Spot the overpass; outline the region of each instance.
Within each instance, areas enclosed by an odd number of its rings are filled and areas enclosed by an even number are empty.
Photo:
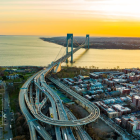
[[[36,131],[39,133],[42,138],[47,140],[52,139],[53,139],[51,135],[46,131],[44,127],[47,125],[51,125],[55,127],[55,131],[56,139],[59,140],[63,139],[66,140],[75,140],[75,138],[72,132],[71,128],[73,127],[77,127],[78,131],[77,132],[80,136],[80,138],[84,139],[85,135],[82,135],[80,129],[81,131],[80,126],[93,122],[100,116],[100,112],[99,108],[86,99],[81,96],[62,84],[58,80],[51,78],[49,79],[53,82],[58,86],[64,90],[78,101],[80,105],[84,107],[89,113],[89,116],[77,120],[74,116],[72,120],[68,119],[67,112],[61,100],[55,91],[50,87],[46,84],[45,77],[49,75],[50,77],[50,72],[55,71],[53,72],[57,72],[61,70],[61,63],[65,62],[71,55],[71,62],[73,62],[73,53],[86,46],[89,46],[89,35],[86,36],[86,44],[82,44],[75,49],[73,51],[73,35],[68,33],[67,38],[67,42],[66,55],[63,56],[49,65],[47,68],[42,70],[35,74],[26,81],[20,90],[19,97],[19,102],[21,110],[25,117],[28,123],[29,127],[31,140],[36,140]],[[43,108],[46,108],[48,104],[49,101],[53,110],[49,113],[51,114],[46,115],[42,113]],[[71,39],[71,52],[67,52],[68,46],[68,40]],[[86,137],[86,139],[91,139],[88,137]]]

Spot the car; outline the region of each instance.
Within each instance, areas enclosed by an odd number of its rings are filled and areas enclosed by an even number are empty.
[[[12,113],[11,111],[11,115],[14,115],[13,111]]]
[[[3,113],[3,117],[6,119],[7,118],[5,113],[4,115]]]
[[[10,124],[9,128],[10,126],[10,129],[12,129],[12,125]]]
[[[69,130],[69,134],[72,134],[71,130],[70,132]]]
[[[40,128],[41,127],[37,126],[37,129],[40,130]]]

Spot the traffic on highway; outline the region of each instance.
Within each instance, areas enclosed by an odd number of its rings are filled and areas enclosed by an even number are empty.
[[[72,55],[69,53],[65,55],[56,61],[52,63],[49,67],[40,71],[28,79],[24,84],[20,90],[19,97],[19,101],[20,107],[28,123],[30,132],[30,136],[31,140],[36,140],[37,138],[37,131],[41,137],[46,140],[50,140],[54,138],[47,132],[43,126],[47,124],[51,125],[55,127],[55,131],[56,139],[58,140],[62,139],[67,140],[74,140],[76,139],[72,131],[72,126],[76,129],[78,136],[79,139],[87,140],[91,140],[90,136],[86,133],[84,131],[80,126],[93,122],[100,116],[100,112],[99,108],[92,103],[61,83],[57,80],[51,77],[48,79],[51,81],[62,89],[70,95],[77,99],[81,104],[83,104],[89,113],[89,116],[77,120],[75,116],[68,111],[64,106],[61,100],[55,91],[46,83],[45,79],[56,66],[63,62],[69,57]],[[48,105],[48,101],[51,105],[50,112],[49,116],[42,113],[42,108],[44,108]],[[80,46],[74,50],[73,53],[74,53],[78,50],[85,46]]]

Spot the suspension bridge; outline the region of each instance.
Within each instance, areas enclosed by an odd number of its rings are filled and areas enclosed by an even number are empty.
[[[46,83],[45,78],[47,78],[48,74],[50,75],[50,72],[59,72],[61,69],[61,63],[66,62],[64,61],[68,62],[67,58],[71,57],[71,63],[73,63],[73,54],[79,50],[80,48],[84,48],[85,46],[88,50],[89,48],[89,35],[86,35],[86,39],[85,39],[84,43],[83,43],[79,45],[77,41],[75,41],[78,46],[78,47],[73,50],[73,34],[67,34],[66,41],[66,54],[54,61],[46,68],[42,70],[35,74],[26,81],[20,90],[19,97],[19,102],[21,110],[25,117],[28,123],[30,132],[30,136],[31,140],[36,140],[37,138],[37,132],[42,138],[46,140],[50,140],[54,139],[52,135],[46,129],[48,125],[50,125],[54,127],[55,131],[55,139],[60,140],[73,140],[77,139],[82,140],[91,140],[90,136],[86,133],[83,134],[84,130],[81,126],[90,123],[94,122],[100,116],[100,112],[99,108],[92,103],[75,92],[68,87],[64,85],[59,81],[58,80],[51,77],[49,77],[50,82],[51,81],[57,86],[66,92],[67,95],[73,97],[73,101],[75,101],[76,100],[79,105],[86,109],[89,113],[90,114],[86,117],[81,119],[76,119],[76,117],[65,108],[61,100],[55,91]],[[50,112],[47,115],[42,112],[43,109],[49,107]],[[75,129],[77,136],[78,137],[75,137],[71,129]],[[68,50],[69,43],[71,40],[71,50],[69,53]],[[58,56],[61,51],[61,48],[57,55]],[[50,103],[51,107],[48,106],[48,103]]]

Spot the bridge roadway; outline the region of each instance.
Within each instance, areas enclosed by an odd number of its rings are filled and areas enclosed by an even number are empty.
[[[81,140],[92,140],[92,139],[84,129],[80,126],[76,126],[75,128],[76,132],[79,136],[78,139]],[[67,113],[70,120],[76,120],[77,119],[69,109],[65,107],[65,109]]]
[[[45,139],[50,140],[48,139],[52,139],[51,137],[38,122],[34,121],[31,121],[35,118],[34,117],[38,119],[39,121],[56,126],[56,128],[59,128],[59,126],[78,126],[87,124],[94,121],[99,117],[100,113],[100,112],[97,106],[94,105],[79,95],[77,98],[77,100],[84,102],[87,107],[88,108],[89,108],[90,115],[82,119],[76,120],[65,120],[64,118],[59,120],[58,119],[54,117],[53,119],[44,115],[42,115],[40,116],[41,113],[37,111],[36,110],[35,106],[32,101],[33,101],[30,96],[30,102],[29,100],[28,97],[28,89],[34,79],[34,83],[37,87],[37,84],[41,91],[45,94],[49,93],[50,95],[54,94],[50,87],[46,84],[45,88],[46,90],[42,87],[37,83],[38,81],[36,81],[36,77],[40,77],[41,76],[45,78],[46,74],[47,76],[51,70],[59,64],[63,62],[72,55],[71,54],[70,51],[68,54],[62,57],[53,63],[47,68],[42,70],[28,79],[24,84],[21,89],[19,95],[19,101],[20,107],[28,123],[30,131],[30,134],[31,140],[35,140],[36,138],[35,130]],[[73,53],[74,53],[81,48],[85,46],[80,46],[74,50]],[[38,99],[36,97],[36,103],[39,103]],[[58,108],[60,108],[58,104],[57,105],[58,112],[60,112]],[[39,126],[41,130],[41,131],[37,129],[37,126]],[[45,83],[46,82],[42,80],[41,84]],[[35,96],[39,97],[37,92]],[[72,92],[71,95],[75,97],[75,94],[74,96]],[[53,99],[55,102],[55,103],[59,101],[57,101]],[[42,108],[38,108],[39,111]],[[53,108],[55,111],[53,112],[56,112],[57,111]],[[30,103],[31,100],[32,104],[30,104]],[[26,105],[25,103],[26,100]],[[71,92],[70,90],[69,92]],[[31,93],[30,95],[32,95]],[[64,114],[63,116],[65,116]],[[47,96],[48,98],[48,95]]]
[[[78,119],[82,121],[81,122],[79,123],[85,122],[88,120],[86,119],[90,119],[87,121],[89,121],[93,122],[94,121],[99,117],[100,113],[100,112],[99,108],[88,100],[83,97],[72,90],[68,87],[63,84],[58,80],[51,77],[48,78],[48,79],[55,84],[64,91],[79,101],[80,101],[81,104],[85,105],[85,108],[87,108],[90,110],[86,110],[90,113],[90,115],[82,119]],[[92,117],[92,120],[90,120],[91,119]]]
[[[38,122],[34,121],[31,121],[34,119],[28,110],[26,105],[25,102],[24,98],[25,94],[26,93],[28,92],[28,88],[31,83],[32,79],[38,74],[40,73],[38,71],[38,73],[29,78],[24,84],[20,90],[19,97],[19,103],[21,110],[25,117],[28,123],[30,132],[30,136],[31,140],[35,140],[37,139],[35,129],[36,129],[41,136],[45,139],[47,138],[47,140],[51,140],[52,139],[51,137]],[[37,126],[39,126],[41,130],[40,132],[37,128]]]
[[[36,84],[37,87],[36,90],[37,93],[36,94],[38,97],[38,100],[36,97],[35,102],[36,103],[38,104],[37,108],[34,104],[33,98],[31,93],[30,92],[31,104],[29,101],[27,93],[26,92],[25,97],[26,105],[27,103],[29,109],[31,110],[32,114],[34,114],[36,118],[43,118],[45,121],[46,119],[48,117],[41,113],[43,112],[39,111],[41,110],[42,104],[39,103],[39,97],[38,95],[39,93],[40,88],[42,91],[42,87],[38,84],[40,83],[37,83],[40,81],[36,79],[35,82],[36,80],[38,81]],[[66,134],[68,139],[70,140],[74,140],[75,139],[73,134],[70,128],[61,128],[64,135],[65,134]],[[55,103],[51,96],[47,94],[49,93],[45,92],[44,87],[43,90],[44,92],[50,100],[51,102],[54,113],[53,112],[54,116],[54,119],[57,119],[56,111],[57,112],[55,108],[54,110],[55,106]],[[56,126],[55,128],[56,134],[56,138],[59,140],[61,139],[60,128]],[[58,110],[58,112],[60,115],[60,120],[61,118],[65,119],[65,117],[67,117],[66,113],[64,118],[63,113],[65,113],[61,111],[63,110]],[[46,97],[43,99],[47,100]],[[44,102],[43,100],[42,102]]]
[[[65,87],[69,94],[70,94],[78,100],[80,101],[87,106],[90,110],[90,115],[82,119],[77,120],[73,121],[67,120],[53,120],[50,118],[46,116],[47,119],[45,120],[41,118],[38,118],[39,120],[52,125],[63,126],[71,126],[84,125],[94,121],[99,117],[100,113],[99,108],[86,99],[81,96],[75,92],[70,89],[66,87]],[[56,66],[59,61],[64,61],[70,56],[70,52],[67,57],[67,55],[66,55],[60,59],[56,61],[56,62],[52,64],[46,69],[39,74],[39,75],[43,75],[44,77]],[[49,86],[44,87],[46,88],[47,92],[51,94],[53,92]],[[43,82],[46,82],[42,80],[41,79],[41,84],[43,84]],[[36,85],[37,85],[36,80],[34,80]],[[60,84],[57,80],[58,85],[60,85]],[[77,48],[82,48],[80,47],[79,47]],[[74,52],[76,52],[75,49]],[[44,90],[42,89],[41,89],[42,91]],[[61,84],[62,86],[62,83]]]
[[[62,120],[68,120],[67,116],[62,103],[60,98],[58,98],[60,97],[55,95],[57,95],[56,92],[53,96],[52,94],[53,100],[51,98],[51,105],[55,100],[55,104],[57,108],[57,111],[56,110],[55,113],[52,113],[56,115],[54,116],[57,116],[57,113],[56,112],[58,112],[59,119]],[[63,135],[63,137],[65,133],[66,135],[69,140],[75,140],[75,138],[73,134],[71,129],[69,128],[71,127],[65,127],[61,128]],[[38,84],[36,84],[36,88],[37,86],[39,90],[40,88],[39,83],[41,80],[41,79],[45,80],[44,79],[43,75],[40,75],[40,79],[38,75],[38,79],[36,79],[38,82]],[[43,82],[42,85],[44,89],[45,92],[45,90],[44,86],[45,88],[47,84],[46,83],[46,82]],[[60,136],[60,134],[59,135],[57,130],[56,129],[56,133]],[[60,140],[60,139],[61,138],[57,139]],[[54,106],[53,104],[53,106],[54,109]],[[41,112],[40,109],[39,111]],[[59,103],[58,101],[59,99]],[[55,109],[52,110],[54,111],[54,110]],[[53,92],[54,94],[54,91]],[[59,132],[60,133],[60,130]]]
[[[77,120],[73,121],[69,120],[56,120],[46,116],[45,118],[39,117],[38,114],[34,114],[35,117],[41,121],[45,123],[52,124],[50,125],[65,126],[71,126],[84,125],[94,121],[99,117],[100,112],[97,106],[96,106],[92,103],[90,102],[86,99],[81,96],[73,91],[67,88],[67,90],[66,88],[67,92],[72,93],[70,94],[79,100],[84,104],[90,109],[90,115],[84,118]],[[54,99],[55,101],[56,102],[57,102],[56,98],[54,98],[54,97],[55,93],[53,93],[53,91],[46,83],[45,88],[47,91]],[[44,88],[43,88],[38,84],[35,82],[35,85],[39,87],[37,88],[41,88],[39,89],[43,91],[41,92],[44,92]],[[57,107],[61,109],[62,106],[59,107],[59,104]],[[44,84],[43,82],[42,84]],[[59,102],[61,102],[60,100]]]
[[[42,107],[43,107],[47,100],[48,98],[50,101],[54,112],[53,115],[54,113],[54,118],[57,120],[58,119],[56,111],[55,103],[52,97],[45,91],[44,90],[43,88],[44,93],[46,96],[42,101],[41,103],[37,102],[39,103],[37,109],[35,107],[33,99],[32,94],[30,94],[31,96],[31,100],[29,103],[28,98],[28,96],[26,101],[28,105],[29,108],[30,104],[31,104],[33,108],[31,109],[30,109],[33,114],[38,115],[40,115],[37,117],[44,117],[45,121],[46,116],[41,112]],[[59,140],[63,139],[61,137],[60,127],[56,126],[55,127],[56,139]],[[39,87],[42,88],[37,82],[36,85],[37,83]]]

